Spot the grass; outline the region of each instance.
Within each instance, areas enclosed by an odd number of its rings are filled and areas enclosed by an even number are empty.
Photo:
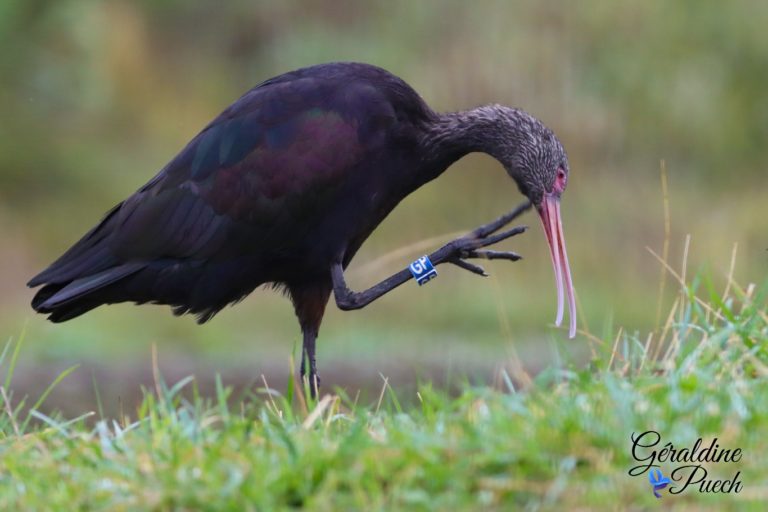
[[[290,382],[288,395],[280,395],[266,385],[255,394],[235,400],[219,379],[214,397],[201,397],[191,376],[169,387],[157,371],[154,390],[145,389],[141,407],[111,419],[92,412],[73,419],[47,416],[38,411],[48,391],[31,405],[9,392],[22,343],[8,344],[0,357],[5,374],[1,391],[4,412],[0,416],[0,510],[276,510],[303,507],[312,510],[548,510],[645,508],[656,504],[646,474],[632,477],[631,434],[654,429],[677,447],[690,447],[699,436],[706,442],[716,437],[722,448],[740,448],[744,455],[738,463],[705,464],[712,478],[731,478],[739,470],[743,488],[739,494],[703,494],[693,487],[678,495],[663,494],[663,506],[674,509],[739,508],[760,510],[766,498],[765,428],[768,424],[768,321],[762,293],[752,285],[743,290],[729,279],[725,292],[716,293],[706,278],[684,285],[663,326],[646,337],[620,331],[604,341],[587,333],[593,356],[588,368],[574,368],[564,344],[559,349],[559,364],[535,376],[500,372],[497,386],[477,387],[466,384],[456,397],[422,384],[412,406],[401,406],[402,399],[386,382],[376,403],[361,404],[339,392],[308,403],[300,387]],[[661,463],[667,476],[675,464]]]

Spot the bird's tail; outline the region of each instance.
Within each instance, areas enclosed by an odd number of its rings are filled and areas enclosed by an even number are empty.
[[[207,321],[228,304],[239,301],[259,285],[267,281],[259,274],[254,274],[254,269],[259,269],[259,262],[246,257],[221,261],[209,261],[202,259],[149,258],[142,260],[128,260],[115,255],[110,242],[118,227],[116,214],[121,204],[106,214],[102,221],[49,267],[29,281],[28,287],[42,286],[32,300],[32,306],[37,312],[49,315],[48,319],[54,322],[63,322],[81,315],[101,305],[124,302],[164,304],[172,307],[175,314],[180,315],[188,313],[197,315],[199,323]]]
[[[27,283],[31,287],[43,286],[32,299],[32,306],[37,312],[49,314],[49,319],[54,322],[62,322],[78,316],[104,303],[104,298],[99,292],[114,283],[138,271],[146,265],[142,263],[127,263],[119,261],[112,253],[107,242],[115,216],[121,205],[118,205],[107,213],[103,220],[50,266]]]
[[[100,292],[110,285],[144,268],[145,263],[127,263],[63,283],[53,283],[47,284],[37,292],[32,301],[32,306],[35,311],[49,315],[48,319],[54,322],[62,322],[79,316],[92,309],[110,301]]]

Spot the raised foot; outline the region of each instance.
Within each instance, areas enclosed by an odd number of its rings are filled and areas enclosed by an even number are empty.
[[[427,256],[434,266],[447,262],[479,275],[487,275],[483,268],[466,260],[475,259],[503,259],[515,262],[521,258],[518,254],[508,251],[498,251],[482,249],[525,231],[526,227],[517,227],[499,232],[498,231],[532,206],[527,202],[490,223],[481,226],[465,236],[453,241]],[[337,261],[332,265],[330,270],[334,294],[338,307],[343,310],[359,309],[363,307],[411,279],[413,274],[411,268],[405,268],[362,292],[354,292],[349,289],[344,278],[344,270],[341,262]]]
[[[486,259],[490,260],[499,259],[511,261],[516,261],[522,258],[519,254],[509,251],[483,250],[484,248],[495,244],[526,231],[528,226],[520,226],[496,233],[502,228],[530,207],[530,203],[524,203],[510,212],[493,221],[474,230],[466,236],[453,240],[436,252],[440,254],[442,261],[451,263],[461,268],[481,276],[488,276],[483,267],[466,260],[473,259]]]

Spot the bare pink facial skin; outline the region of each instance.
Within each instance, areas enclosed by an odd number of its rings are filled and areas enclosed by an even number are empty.
[[[576,331],[576,308],[574,292],[562,225],[560,210],[560,197],[567,184],[567,174],[559,168],[553,190],[545,193],[541,204],[537,207],[549,245],[551,258],[553,266],[557,291],[557,312],[555,324],[560,327],[564,314],[564,284],[567,292],[569,311],[569,338],[575,337]]]

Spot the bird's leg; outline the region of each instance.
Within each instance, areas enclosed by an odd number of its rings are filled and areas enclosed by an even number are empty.
[[[473,258],[518,260],[522,257],[513,252],[502,252],[482,249],[525,231],[526,227],[517,227],[498,233],[499,230],[531,207],[531,202],[525,202],[510,212],[489,223],[477,228],[467,235],[452,241],[428,256],[434,266],[444,263],[451,263],[459,267],[479,275],[487,275],[483,268],[465,260]],[[334,295],[339,308],[343,310],[360,309],[411,279],[412,275],[409,269],[404,269],[366,290],[361,292],[355,292],[349,289],[345,281],[342,263],[337,261],[331,268]]]
[[[325,281],[313,283],[292,284],[288,287],[301,328],[303,340],[300,370],[300,382],[304,385],[304,378],[308,376],[308,381],[311,398],[317,398],[320,382],[317,372],[315,354],[316,342],[326,305],[331,291],[329,282]]]
[[[315,353],[317,334],[317,330],[311,328],[303,327],[303,342],[301,363],[300,370],[300,374],[302,385],[305,381],[305,377],[307,377],[307,361],[309,366],[308,380],[311,398],[316,398],[319,390],[320,383],[320,379],[317,373]]]

